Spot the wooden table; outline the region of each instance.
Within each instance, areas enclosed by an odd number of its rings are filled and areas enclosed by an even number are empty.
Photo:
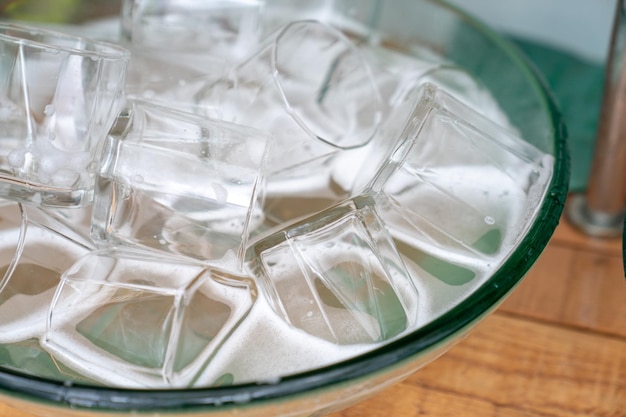
[[[621,239],[604,240],[588,238],[578,233],[563,220],[549,245],[525,280],[499,309],[476,328],[468,337],[442,357],[408,379],[368,400],[337,413],[330,417],[403,417],[408,416],[451,417],[626,417],[626,286],[622,264]],[[32,417],[23,413],[0,405],[0,417]]]

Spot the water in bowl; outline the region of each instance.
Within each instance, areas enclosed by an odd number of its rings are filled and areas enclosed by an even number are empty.
[[[35,336],[0,344],[0,365],[43,377],[125,387],[211,386],[254,381],[273,381],[283,376],[335,363],[372,349],[428,323],[458,303],[477,288],[505,261],[532,222],[550,180],[551,156],[536,150],[518,137],[487,90],[462,71],[425,48],[408,55],[387,46],[357,45],[379,93],[381,121],[375,136],[363,146],[323,156],[324,162],[294,176],[272,175],[265,186],[264,219],[251,231],[249,248],[279,233],[292,239],[302,227],[353,198],[370,197],[397,256],[383,256],[384,261],[403,265],[389,274],[406,278],[411,285],[402,287],[366,266],[340,265],[339,272],[358,271],[359,277],[346,276],[349,283],[365,283],[367,292],[349,288],[334,293],[330,285],[315,285],[316,280],[301,280],[308,296],[294,302],[305,303],[300,320],[288,320],[289,314],[280,314],[288,301],[272,298],[273,280],[260,280],[251,268],[238,271],[253,280],[249,308],[221,338],[218,348],[205,355],[195,374],[177,379],[161,371],[164,362],[189,363],[186,352],[198,353],[199,349],[182,349],[182,355],[167,353],[184,343],[185,334],[203,327],[202,315],[211,323],[212,308],[207,308],[192,326],[173,332],[179,340],[141,337],[164,329],[145,326],[124,327],[120,314],[131,314],[142,309],[100,309],[97,317],[76,309],[76,318],[63,322],[65,331],[60,334],[50,318],[58,315],[57,307],[69,288],[80,288],[75,272],[85,265],[58,272],[61,284],[43,303],[50,303],[41,316],[49,324]],[[183,112],[205,108],[212,118],[220,115],[214,102],[189,104],[190,99],[206,98],[206,87],[232,81],[219,74],[208,74],[190,79],[172,77],[164,51],[158,52],[170,87],[160,89],[156,102],[167,103]],[[369,331],[370,338],[352,337],[356,315],[360,317],[365,329],[380,329],[381,315],[372,314],[364,305],[398,311],[402,306],[404,321],[388,332]],[[323,337],[301,324],[313,316],[309,303],[333,314],[314,314],[324,320],[332,320],[339,338]],[[207,264],[175,255],[177,263],[184,259],[196,268],[237,268],[230,254]],[[90,300],[107,307],[107,295],[93,285],[84,293],[83,310],[88,310]],[[351,231],[351,243],[376,255],[381,251],[378,243],[363,244],[363,236]],[[182,314],[188,304],[173,311],[169,302],[149,305],[164,316]],[[110,347],[102,336],[94,345],[91,332],[101,334],[103,328],[124,342]],[[326,272],[300,257],[295,264],[323,277]],[[415,305],[407,310],[400,300],[408,292]],[[155,256],[137,247],[130,251],[133,257]],[[280,133],[280,118],[289,117],[282,112],[275,123],[264,123]],[[19,225],[7,223],[4,234],[12,236]],[[180,194],[181,203],[196,196]],[[432,108],[442,117],[429,119]],[[14,284],[10,291],[21,292],[23,287]],[[24,280],[32,276],[14,276],[12,280]],[[75,234],[85,236],[83,224]],[[181,292],[166,292],[176,299]],[[144,351],[147,356],[143,361],[137,353]],[[153,326],[163,326],[164,321],[156,320]],[[149,361],[151,351],[159,361]],[[424,94],[423,85],[433,85]],[[157,255],[169,259],[172,253]],[[376,279],[351,280],[371,276]],[[0,332],[11,332],[5,325]],[[141,347],[149,339],[151,346]]]

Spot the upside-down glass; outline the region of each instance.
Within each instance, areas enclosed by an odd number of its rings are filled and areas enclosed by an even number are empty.
[[[185,387],[191,385],[210,364],[212,359],[253,306],[257,293],[255,284],[248,278],[190,263],[167,261],[160,257],[143,256],[115,251],[89,252],[63,273],[52,301],[42,344],[57,358],[97,380],[139,387]]]
[[[79,206],[91,203],[95,171],[95,160],[103,140],[119,108],[129,52],[120,46],[29,26],[0,23],[0,196],[19,201],[28,201],[51,206]]]
[[[319,190],[330,187],[333,166],[338,158],[356,154],[375,138],[385,108],[367,62],[355,42],[337,29],[322,22],[313,20],[300,20],[287,23],[263,40],[255,53],[238,63],[226,78],[208,84],[198,97],[198,106],[218,110],[215,117],[267,131],[273,136],[274,145],[267,162],[267,201],[264,208],[268,224],[273,225],[308,215],[328,207],[348,197],[352,190],[335,187],[332,196],[319,197]],[[296,207],[292,202],[299,199],[307,202]]]
[[[363,146],[371,140],[380,122],[382,103],[367,63],[356,45],[342,33],[333,27],[315,20],[301,20],[289,23],[263,41],[254,54],[240,62],[232,71],[228,79],[219,81],[215,87],[208,85],[203,99],[210,103],[218,103],[222,119],[251,126],[268,131],[277,136],[277,140],[285,148],[272,171],[280,171],[302,161],[306,162],[337,149],[349,149]],[[304,155],[295,154],[298,158],[285,161],[283,156],[306,145],[315,149]],[[282,128],[281,122],[286,122],[289,129]],[[273,114],[271,110],[276,108],[284,109]],[[327,147],[316,146],[317,141]]]
[[[414,108],[397,146],[371,184],[373,192],[383,194],[379,208],[380,215],[396,239],[426,248],[432,255],[469,266],[479,262],[496,262],[515,246],[527,227],[523,221],[531,217],[534,205],[543,198],[543,193],[552,174],[552,157],[519,138],[516,133],[497,124],[430,82],[426,82],[407,95],[406,99]],[[478,181],[481,176],[490,179]]]
[[[226,264],[237,270],[241,263],[248,237],[262,222],[261,204],[263,199],[265,162],[269,140],[263,132],[230,123],[205,119],[186,113],[140,101],[130,100],[106,140],[98,175],[92,213],[91,235],[100,247],[113,247],[120,246],[189,257],[201,261]]]
[[[371,195],[361,195],[343,202],[280,230],[251,244],[246,255],[246,261],[277,315],[291,325],[317,337],[338,344],[371,344],[389,340],[415,326],[417,322],[419,297],[415,284],[377,211],[375,200]]]
[[[222,0],[216,1],[194,0],[181,1],[171,0],[122,0],[122,35],[137,51],[145,50],[160,51],[171,58],[186,59],[193,65],[201,64],[207,56],[227,56],[233,59],[241,58],[248,54],[259,39],[261,29],[260,24],[264,0]]]
[[[340,184],[343,189],[352,190],[352,196],[367,191],[372,178],[381,170],[393,164],[392,154],[403,140],[414,140],[410,135],[420,135],[435,147],[438,147],[438,138],[434,139],[420,133],[420,117],[425,116],[419,114],[422,107],[416,105],[425,84],[430,84],[439,91],[454,97],[455,101],[459,101],[479,112],[489,112],[477,118],[482,119],[487,118],[495,123],[508,125],[508,119],[494,102],[493,97],[481,82],[460,67],[446,62],[416,61],[405,54],[372,47],[364,49],[368,55],[368,61],[372,64],[374,76],[382,95],[386,110],[384,119],[371,142],[356,152],[346,152],[339,156],[335,162],[336,169],[332,171],[332,182]],[[352,166],[352,170],[340,169],[346,165]]]
[[[265,382],[202,389],[165,391],[113,389],[86,385],[67,386],[62,382],[32,378],[18,371],[3,369],[0,375],[2,401],[27,413],[45,416],[101,416],[143,414],[149,416],[171,416],[183,414],[190,416],[320,416],[348,406],[386,388],[413,373],[448,349],[497,306],[520,281],[545,247],[559,220],[567,190],[568,160],[562,119],[544,85],[534,71],[506,40],[469,16],[437,0],[408,0],[396,2],[380,2],[376,16],[376,28],[368,41],[383,43],[409,54],[418,54],[421,46],[428,45],[484,83],[523,138],[542,150],[554,155],[553,174],[546,197],[541,201],[538,215],[507,261],[500,267],[478,288],[429,324],[381,348],[335,365]],[[322,4],[313,17],[333,14],[332,7],[324,9]],[[284,14],[289,15],[290,1]]]
[[[262,9],[262,1],[256,0],[245,1],[235,0],[208,1],[200,0],[184,1],[166,0],[123,0],[122,5],[121,27],[124,44],[132,51],[125,88],[126,95],[198,113],[216,114],[216,110],[210,107],[199,108],[193,99],[198,90],[213,80],[224,76],[231,61],[237,61],[250,54],[257,43],[261,32],[260,24]]]
[[[255,54],[240,62],[225,79],[208,86],[200,100],[210,104],[217,104],[222,119],[254,127],[271,133],[275,138],[275,150],[269,159],[268,177],[292,178],[314,174],[338,152],[364,146],[372,139],[379,125],[383,106],[368,65],[357,46],[337,29],[318,21],[303,20],[288,23],[262,43]]]

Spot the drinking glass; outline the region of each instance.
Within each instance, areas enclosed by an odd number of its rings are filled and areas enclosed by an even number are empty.
[[[452,96],[439,86],[426,81],[404,98],[405,110],[411,109],[406,119],[393,151],[366,187],[375,195],[384,195],[379,204],[379,212],[394,238],[425,250],[430,254],[467,265],[474,269],[481,263],[484,269],[490,262],[503,259],[516,245],[528,226],[524,220],[533,214],[537,202],[542,199],[552,175],[553,157],[520,138],[515,130],[505,128]]]
[[[362,195],[346,201],[299,222],[285,227],[252,244],[246,255],[248,268],[257,279],[276,313],[291,325],[315,336],[337,344],[352,344],[375,343],[392,339],[413,326],[417,322],[418,294],[415,285],[382,221],[379,217],[372,196]]]
[[[167,255],[182,256],[204,262],[218,263],[236,269],[240,266],[247,239],[252,232],[263,223],[264,167],[269,138],[262,132],[243,126],[203,118],[187,113],[137,100],[130,100],[107,139],[101,160],[92,213],[91,235],[99,247],[124,247],[157,252]]]
[[[0,24],[0,196],[17,201],[37,203],[43,206],[79,206],[91,203],[93,192],[96,162],[103,140],[121,106],[121,96],[129,53],[121,46],[30,26],[7,23]]]
[[[222,0],[216,1],[194,0],[179,1],[173,0],[123,0],[121,15],[122,36],[136,51],[169,52],[170,56],[182,58],[192,65],[200,64],[205,56],[227,56],[233,59],[240,59],[250,52],[259,39],[261,16],[264,0]]]
[[[250,279],[196,264],[165,260],[161,257],[139,256],[128,252],[102,251],[91,252],[80,259],[64,273],[50,305],[45,336],[41,338],[43,345],[67,366],[98,381],[140,387],[183,387],[191,385],[210,363],[212,358],[251,309],[256,297],[256,286]]]
[[[382,113],[382,101],[368,65],[359,49],[341,32],[330,26],[314,20],[291,22],[267,38],[254,54],[238,64],[227,78],[208,86],[198,100],[212,104],[218,103],[222,119],[269,131],[277,144],[269,160],[268,178],[295,178],[313,174],[318,170],[327,171],[328,161],[340,151],[362,147],[371,140],[379,125]]]

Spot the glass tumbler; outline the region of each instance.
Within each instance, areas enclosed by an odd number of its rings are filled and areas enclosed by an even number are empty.
[[[24,25],[0,23],[0,196],[16,201],[31,202],[47,206],[81,206],[89,203],[93,194],[95,159],[99,148],[119,109],[129,53],[123,47],[81,37]]]

